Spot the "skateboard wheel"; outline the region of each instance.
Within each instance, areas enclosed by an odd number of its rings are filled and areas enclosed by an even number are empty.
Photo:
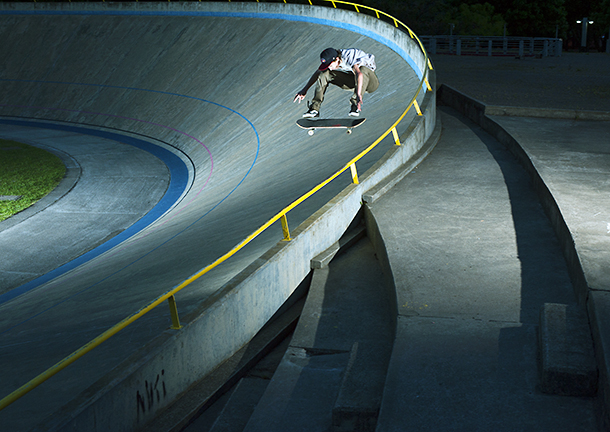
[[[311,128],[308,132],[309,137],[310,136],[314,135],[314,132],[316,132],[312,129]]]
[[[347,129],[347,134],[351,134],[352,132],[352,130],[351,129]]]

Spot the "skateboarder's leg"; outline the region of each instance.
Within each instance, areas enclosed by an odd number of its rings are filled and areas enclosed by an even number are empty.
[[[366,67],[362,66],[360,70],[363,76],[363,93],[372,93],[377,90],[379,86],[379,82],[375,72],[370,69]],[[357,105],[357,94],[355,90],[354,93],[350,99],[350,103],[353,105]]]
[[[320,110],[320,106],[324,100],[324,96],[329,84],[335,85],[343,89],[349,90],[354,88],[354,77],[352,73],[350,73],[336,70],[332,71],[328,70],[319,74],[316,83],[310,107],[318,111]]]
[[[324,98],[325,93],[329,83],[330,83],[331,79],[330,72],[332,72],[328,70],[319,74],[315,85],[313,97],[311,103],[310,108],[319,111]]]

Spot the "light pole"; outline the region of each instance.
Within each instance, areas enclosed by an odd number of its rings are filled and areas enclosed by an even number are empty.
[[[582,23],[581,45],[581,51],[587,51],[587,30],[588,24],[592,24],[595,22],[593,21],[589,21],[587,17],[585,17],[581,20],[578,20],[577,23]]]

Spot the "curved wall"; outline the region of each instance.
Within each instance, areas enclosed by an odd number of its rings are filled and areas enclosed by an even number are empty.
[[[157,139],[183,152],[196,166],[192,186],[180,204],[156,223],[154,230],[140,234],[147,240],[84,273],[82,278],[93,281],[105,277],[103,271],[145,253],[150,261],[132,268],[129,276],[113,276],[108,283],[110,295],[115,286],[129,286],[131,302],[116,307],[115,315],[93,322],[99,326],[114,323],[157,295],[225,252],[297,196],[319,183],[381,134],[398,118],[410,100],[424,68],[424,57],[409,36],[374,18],[346,11],[298,5],[251,3],[93,3],[15,4],[0,4],[3,20],[2,37],[8,41],[2,53],[8,65],[0,74],[0,114],[6,117],[33,118],[115,130]],[[278,232],[271,232],[220,275],[212,275],[177,298],[184,326],[180,332],[167,331],[150,341],[150,335],[167,327],[166,316],[153,316],[147,323],[149,336],[131,332],[97,355],[103,363],[121,364],[111,372],[103,368],[67,391],[87,390],[49,420],[51,425],[82,430],[138,430],[187,388],[235,352],[261,328],[309,272],[309,260],[336,242],[361,207],[361,196],[418,153],[435,126],[434,93],[418,98],[425,115],[417,118],[411,112],[398,127],[403,146],[382,145],[359,165],[360,185],[350,185],[348,177],[337,182],[289,217],[294,241],[276,244]],[[329,45],[344,47],[356,45],[377,55],[381,85],[379,92],[364,97],[368,129],[360,128],[355,140],[348,141],[344,135],[302,136],[287,116],[298,118],[304,107],[292,104],[292,97],[308,78],[321,50]],[[146,391],[149,380],[162,375],[165,391],[159,403],[142,411],[135,395]],[[347,97],[339,92],[328,96],[323,108],[330,113],[345,111]],[[171,249],[156,249],[158,245],[188,229],[188,237]],[[125,343],[143,348],[125,360]],[[195,225],[207,214],[216,215],[213,222]],[[56,405],[71,398],[67,392],[57,399]],[[78,324],[90,324],[95,311]]]

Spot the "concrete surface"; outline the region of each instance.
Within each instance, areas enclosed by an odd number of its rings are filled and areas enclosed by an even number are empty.
[[[376,259],[371,242],[365,237],[331,261],[327,267],[315,269],[303,311],[284,357],[244,431],[325,431],[374,430],[379,410],[392,343],[394,322],[391,310],[391,291]]]
[[[573,305],[569,307],[567,305],[547,303],[542,306],[539,326],[540,354],[540,387],[543,392],[551,394],[574,396],[595,396],[597,392],[598,374],[588,317],[584,308]]]
[[[487,105],[533,108],[585,110],[610,112],[610,77],[607,72],[610,68],[610,57],[605,53],[587,53],[563,52],[561,57],[532,58],[516,59],[512,57],[487,57],[436,55],[431,56],[437,72],[437,85],[446,84]]]
[[[551,108],[566,111],[585,109],[588,118],[607,119],[596,122],[538,118],[478,117],[483,122],[509,145],[529,171],[530,175],[559,239],[581,307],[586,304],[599,372],[602,403],[601,428],[606,431],[610,426],[609,418],[610,394],[608,358],[610,327],[608,320],[608,298],[602,268],[608,267],[603,245],[607,240],[599,217],[604,213],[590,212],[589,208],[605,201],[605,182],[599,177],[607,168],[603,163],[610,133],[607,120],[609,115],[610,93],[601,90],[610,84],[606,71],[610,58],[607,54],[593,53],[586,54],[569,53],[551,62],[534,63],[540,72],[551,69],[550,73],[533,74],[523,68],[533,64],[515,62],[522,66],[512,66],[515,77],[507,80],[520,80],[523,89],[518,91],[529,106],[544,107],[537,115],[542,116]],[[509,92],[515,93],[515,86],[505,86],[508,76],[492,67],[485,71],[490,64],[481,59],[470,59],[470,66],[462,67],[454,58],[447,57],[438,60],[444,62],[445,75],[442,82],[456,86],[462,91],[487,103],[503,106],[516,105],[508,96]],[[482,86],[495,86],[501,89],[493,95],[479,92]],[[472,68],[480,68],[478,79],[469,82],[465,77],[472,77]],[[597,92],[591,92],[591,85],[600,86]],[[595,78],[585,80],[579,79],[585,75]],[[511,60],[503,59],[510,66]]]
[[[170,174],[168,166],[174,166],[170,160],[164,161],[143,149],[107,138],[89,136],[75,132],[2,124],[0,128],[0,137],[50,149],[61,155],[69,171],[59,187],[49,196],[32,207],[0,224],[0,242],[3,246],[0,263],[0,304],[5,302],[57,276],[61,271],[48,274],[59,267],[114,238],[105,248],[109,248],[121,241],[117,236],[129,228],[132,235],[145,227],[169,209],[187,187],[188,174],[183,162],[171,175],[177,183],[166,198],[150,216],[135,226],[133,225],[155,207],[166,193],[170,184]],[[173,155],[166,151],[167,160]],[[149,149],[158,147],[148,144]],[[81,263],[88,258],[82,257]]]
[[[377,431],[433,430],[597,430],[597,400],[593,398],[560,398],[543,394],[538,388],[537,345],[537,326],[540,307],[547,302],[576,305],[577,300],[560,244],[532,186],[528,174],[502,145],[479,127],[452,109],[442,108],[443,133],[436,148],[421,165],[370,207],[383,237],[396,287],[398,321],[395,340]]]
[[[58,124],[77,123],[90,128],[139,135],[168,146],[192,160],[191,185],[172,209],[144,231],[131,236],[117,247],[1,306],[1,392],[6,394],[221,255],[291,201],[321,181],[378,137],[399,116],[418,81],[416,70],[423,63],[409,37],[372,18],[323,8],[283,5],[191,3],[121,5],[114,10],[105,4],[3,4],[2,9],[2,55],[7,61],[0,75],[1,113],[8,120],[44,119]],[[186,325],[201,317],[196,331],[164,332],[169,322],[166,307],[157,308],[65,373],[61,373],[0,413],[0,425],[11,430],[25,430],[42,420],[85,389],[89,389],[43,426],[59,428],[77,412],[93,414],[73,427],[129,430],[148,421],[171,398],[244,344],[276,310],[307,272],[310,258],[337,240],[359,207],[359,188],[353,188],[322,212],[333,221],[311,219],[303,230],[294,229],[350,183],[347,174],[288,215],[295,237],[302,231],[304,240],[276,248],[258,260],[280,237],[279,227],[263,235],[221,269],[194,284],[177,298],[179,311]],[[286,120],[285,113],[298,118],[305,109],[291,101],[317,64],[317,55],[332,42],[336,46],[356,46],[376,54],[381,88],[365,98],[366,126],[350,136],[332,132],[309,137]],[[418,150],[434,122],[434,105],[426,106],[422,93],[420,103],[427,114],[404,136],[408,144],[392,152],[396,160],[407,159]],[[358,165],[364,189],[387,175],[376,163],[395,145],[389,139]],[[343,116],[349,94],[330,90],[323,112]],[[280,260],[263,272],[259,268],[274,254],[305,265],[287,266]],[[153,381],[168,391],[141,404]],[[279,290],[267,281],[279,272],[286,272]],[[235,295],[235,287],[249,278],[260,281]],[[407,131],[415,116],[411,112],[399,126],[400,135]],[[101,390],[109,407],[96,412],[90,401],[102,401]],[[185,340],[203,330],[203,346]],[[98,414],[110,408],[114,416]],[[114,376],[100,379],[114,368]],[[164,343],[178,344],[167,351]],[[228,16],[236,7],[240,16]],[[243,45],[254,47],[244,55]],[[373,175],[361,174],[373,166]],[[257,20],[257,13],[272,13]],[[214,61],[222,51],[223,62]]]

